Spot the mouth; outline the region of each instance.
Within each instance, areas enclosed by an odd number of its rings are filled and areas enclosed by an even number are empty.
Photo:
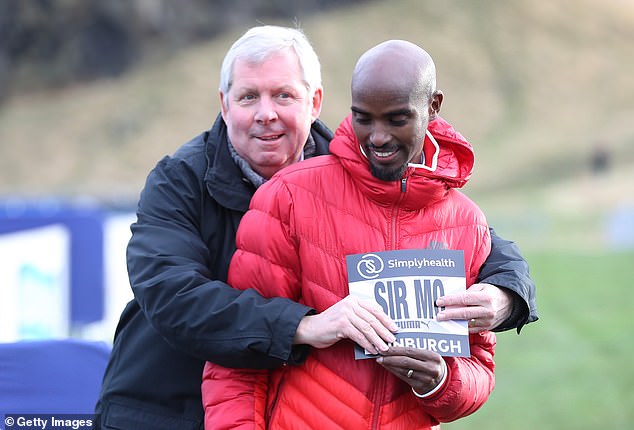
[[[377,151],[373,150],[372,153],[378,158],[387,158],[393,155],[396,151]]]
[[[275,134],[275,135],[255,136],[258,140],[260,140],[264,142],[274,142],[280,139],[285,135],[283,134]]]
[[[389,149],[385,148],[380,149],[370,147],[369,151],[376,160],[383,162],[389,162],[395,157],[398,152],[398,148]]]

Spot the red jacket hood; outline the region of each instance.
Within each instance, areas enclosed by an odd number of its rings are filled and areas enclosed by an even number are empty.
[[[474,152],[470,143],[448,123],[442,117],[438,117],[429,123],[428,130],[436,140],[440,148],[436,170],[432,172],[420,168],[408,167],[404,175],[408,194],[402,203],[406,207],[415,209],[426,206],[442,198],[450,188],[459,188],[465,185],[471,176],[474,165]],[[368,161],[361,151],[359,143],[353,131],[351,115],[348,115],[336,130],[335,135],[330,145],[330,151],[354,177],[358,184],[371,199],[383,204],[391,204],[397,199],[402,198],[400,194],[402,185],[401,181],[383,181],[376,178],[371,174]],[[427,159],[431,158],[435,150],[434,145],[427,135],[423,147]]]

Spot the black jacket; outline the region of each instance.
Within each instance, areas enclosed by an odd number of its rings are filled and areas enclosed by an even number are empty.
[[[207,360],[229,367],[270,368],[301,361],[307,348],[291,346],[298,322],[312,309],[283,298],[265,299],[251,291],[236,291],[225,283],[230,260],[235,249],[235,236],[240,219],[246,211],[255,189],[234,162],[228,150],[225,124],[219,115],[213,128],[182,146],[173,156],[162,159],[149,175],[141,197],[127,252],[128,270],[135,298],[125,307],[116,331],[112,352],[96,408],[95,427],[107,429],[203,429],[203,415],[200,389],[202,368]],[[493,234],[493,251],[483,270],[492,277],[483,281],[509,287],[522,298],[520,308],[505,326],[518,328],[534,319],[534,286],[528,274],[528,267],[515,246]],[[313,126],[311,133],[316,144],[316,155],[326,154],[332,132],[318,120]]]

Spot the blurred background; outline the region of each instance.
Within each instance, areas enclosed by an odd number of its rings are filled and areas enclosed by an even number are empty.
[[[537,286],[540,321],[525,327],[520,335],[510,332],[498,335],[497,386],[488,403],[476,414],[442,428],[544,429],[629,428],[634,420],[634,371],[630,359],[634,350],[632,311],[634,307],[634,5],[630,0],[490,1],[481,0],[303,1],[281,0],[126,0],[0,0],[0,343],[27,339],[76,338],[111,342],[119,315],[131,295],[125,267],[125,250],[139,192],[151,167],[186,141],[210,127],[219,109],[218,78],[221,60],[233,41],[253,25],[272,24],[302,27],[321,58],[325,97],[322,118],[333,130],[349,111],[349,83],[352,69],[361,52],[386,39],[407,39],[425,48],[436,61],[439,88],[445,93],[442,115],[473,143],[476,151],[476,170],[464,191],[482,207],[499,235],[515,241],[528,261]]]

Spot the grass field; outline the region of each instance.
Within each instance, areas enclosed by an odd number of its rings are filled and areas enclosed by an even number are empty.
[[[634,424],[634,367],[631,360],[634,352],[632,311],[634,307],[634,290],[631,286],[634,278],[634,252],[568,252],[564,253],[532,252],[526,254],[538,291],[539,321],[525,327],[520,336],[513,332],[499,333],[496,353],[497,377],[496,388],[483,408],[471,416],[456,422],[442,425],[443,429],[558,429],[631,429]]]

